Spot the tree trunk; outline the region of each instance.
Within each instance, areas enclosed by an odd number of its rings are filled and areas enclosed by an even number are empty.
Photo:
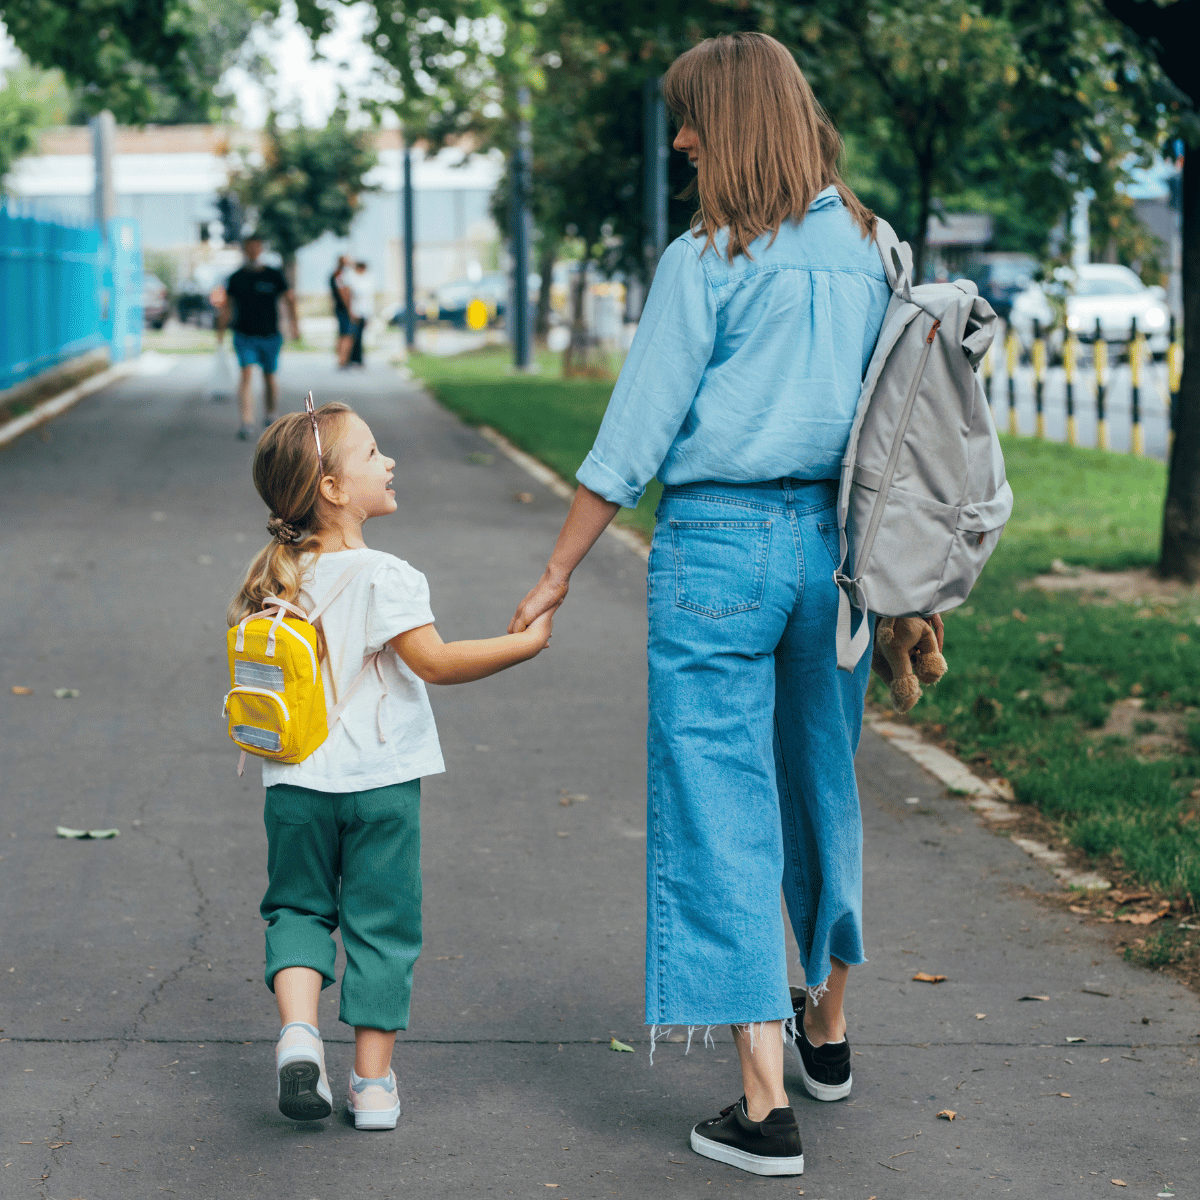
[[[552,275],[557,256],[558,240],[547,233],[543,233],[538,256],[538,270],[540,281],[535,320],[535,336],[539,342],[544,343],[549,333],[549,320],[551,304]]]
[[[1182,265],[1184,369],[1178,401],[1163,520],[1161,553],[1158,568],[1160,576],[1194,582],[1200,581],[1200,147],[1189,148],[1184,158],[1182,197]]]

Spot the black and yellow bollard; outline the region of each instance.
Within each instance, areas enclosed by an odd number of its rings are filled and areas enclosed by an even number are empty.
[[[1046,367],[1046,346],[1038,318],[1033,319],[1033,337],[1031,354],[1035,380],[1035,436],[1039,439],[1043,439],[1045,435],[1044,400],[1044,386]]]
[[[1062,353],[1065,379],[1066,427],[1067,444],[1071,446],[1077,445],[1077,423],[1075,414],[1074,393],[1078,344],[1072,332],[1067,328]]]
[[[1131,388],[1131,438],[1130,453],[1137,457],[1141,457],[1144,450],[1140,403],[1140,378],[1143,342],[1138,331],[1136,317],[1131,319],[1130,340],[1128,346]]]
[[[1167,354],[1167,363],[1169,407],[1168,455],[1173,444],[1182,372],[1182,345],[1177,339],[1176,317],[1172,314],[1170,318],[1169,339]]]
[[[1097,447],[1102,450],[1108,450],[1108,434],[1105,413],[1105,399],[1107,367],[1107,348],[1100,320],[1096,318],[1093,346],[1093,358],[1096,387]]]
[[[1016,372],[1019,350],[1019,341],[1015,332],[1010,325],[1005,342],[1007,382],[1008,414],[1008,431],[1010,435],[1015,436],[1019,434],[1016,406],[1015,392],[1016,382]]]

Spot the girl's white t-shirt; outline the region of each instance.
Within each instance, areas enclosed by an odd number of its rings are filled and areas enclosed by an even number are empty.
[[[322,554],[308,566],[298,605],[308,611],[320,602],[349,566],[365,557],[366,564],[320,617],[328,650],[322,668],[327,705],[332,708],[353,682],[368,655],[383,648],[378,662],[388,693],[379,707],[383,689],[375,669],[367,674],[324,743],[300,764],[263,763],[263,786],[286,784],[327,792],[346,793],[397,784],[446,770],[425,685],[387,643],[399,634],[434,622],[426,577],[404,561],[386,553],[364,548]],[[381,743],[377,715],[386,740]]]

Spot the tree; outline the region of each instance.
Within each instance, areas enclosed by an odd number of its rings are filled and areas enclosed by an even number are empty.
[[[0,92],[0,185],[6,177],[16,159],[36,148],[38,131],[61,117],[66,105],[66,92],[58,76],[26,67],[15,67],[6,72]]]
[[[1187,351],[1175,422],[1158,569],[1163,576],[1193,582],[1200,581],[1200,121],[1200,73],[1196,71],[1194,31],[1200,18],[1200,0],[1172,0],[1163,4],[1133,0],[1103,0],[1108,12],[1141,42],[1179,93],[1172,108],[1180,136],[1186,140],[1182,186],[1184,344]]]
[[[362,193],[373,189],[363,181],[376,162],[368,131],[349,129],[345,107],[340,105],[323,129],[281,127],[278,115],[271,112],[265,129],[260,163],[243,151],[240,165],[231,170],[228,187],[256,227],[282,256],[288,281],[294,283],[295,261],[298,250],[328,232],[345,237],[358,210]]]
[[[211,114],[217,85],[225,67],[244,43],[255,18],[277,15],[280,0],[72,0],[0,0],[0,17],[18,48],[35,67],[60,70],[69,85],[77,88],[88,113],[110,109],[121,123],[141,123],[174,109],[194,115]]]

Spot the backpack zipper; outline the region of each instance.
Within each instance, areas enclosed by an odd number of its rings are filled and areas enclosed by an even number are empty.
[[[222,714],[224,718],[228,713],[228,701],[230,696],[251,694],[265,696],[277,702],[282,710],[285,721],[290,721],[290,716],[284,699],[277,693],[268,689],[249,686],[238,686],[231,689],[224,698]]]
[[[883,474],[867,532],[855,564],[856,575],[861,575],[860,563],[864,569],[870,557],[874,541],[886,504],[886,499],[903,444],[907,428],[923,374],[940,321],[935,319],[927,336],[920,360],[907,396],[887,463]]]

